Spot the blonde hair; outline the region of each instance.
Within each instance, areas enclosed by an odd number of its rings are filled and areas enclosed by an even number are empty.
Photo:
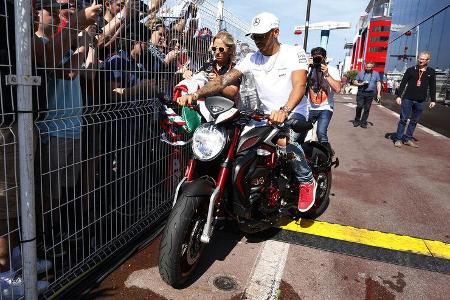
[[[431,59],[431,52],[427,51],[422,51],[419,53],[419,57],[421,55],[427,55],[429,60]]]
[[[229,33],[225,31],[221,31],[215,35],[212,41],[211,47],[212,47],[216,39],[220,39],[229,49],[230,57],[231,62],[234,62],[236,57],[236,45],[233,36]]]

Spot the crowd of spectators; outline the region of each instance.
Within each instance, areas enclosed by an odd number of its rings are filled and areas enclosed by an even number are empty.
[[[86,218],[85,213],[93,208],[85,196],[98,192],[99,186],[105,189],[104,197],[111,198],[107,209],[121,211],[123,215],[131,215],[131,210],[123,211],[124,203],[147,191],[139,172],[142,166],[131,165],[135,155],[144,149],[141,144],[155,139],[154,123],[158,118],[143,118],[143,112],[148,112],[149,103],[164,104],[171,100],[173,88],[181,80],[190,78],[208,65],[215,54],[236,57],[228,49],[234,41],[226,34],[213,45],[213,33],[208,27],[199,27],[198,6],[202,2],[193,0],[178,1],[176,6],[168,10],[164,0],[141,1],[133,0],[76,1],[72,0],[34,0],[33,5],[34,33],[32,39],[33,75],[41,76],[42,84],[33,88],[34,139],[37,221],[39,293],[48,287],[47,276],[59,261],[54,258],[65,258],[66,262],[78,258],[68,257],[65,241],[79,241],[78,232],[91,221],[92,213]],[[3,155],[0,159],[0,266],[2,295],[14,298],[23,297],[24,287],[20,272],[22,263],[19,239],[19,214],[17,126],[15,116],[16,95],[14,89],[2,82],[2,116],[0,145]],[[4,0],[5,4],[0,14],[9,16],[1,26],[1,34],[9,37],[9,44],[1,45],[0,76],[13,73],[15,63],[13,1]],[[212,66],[222,74],[232,62],[228,60]],[[153,174],[152,176],[166,177],[170,174]],[[152,179],[152,184],[156,184],[163,179]],[[81,244],[92,246],[90,241]],[[211,53],[211,47],[218,49]]]

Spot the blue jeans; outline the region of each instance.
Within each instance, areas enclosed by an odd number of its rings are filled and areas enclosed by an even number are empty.
[[[313,122],[317,122],[317,133],[318,139],[320,143],[326,143],[328,142],[328,138],[327,133],[328,127],[333,114],[333,112],[329,110],[310,110],[309,115],[309,121],[315,123]]]
[[[299,182],[310,182],[313,178],[312,170],[307,163],[303,149],[297,141],[299,134],[291,130],[290,131],[289,143],[286,148],[278,147],[278,151],[283,154],[292,153],[294,154],[294,159],[290,161],[291,163],[292,170],[294,170],[296,176]],[[292,113],[288,119],[300,119],[306,121],[306,117],[301,114],[297,113]]]
[[[411,140],[413,136],[414,131],[422,113],[425,109],[426,105],[426,101],[422,102],[414,101],[406,99],[402,99],[401,105],[400,118],[396,134],[396,140],[404,141],[405,142]],[[406,125],[408,119],[410,119],[408,126],[406,130],[406,134],[404,134]]]

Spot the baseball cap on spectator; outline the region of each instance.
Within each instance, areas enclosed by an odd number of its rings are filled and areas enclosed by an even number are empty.
[[[249,32],[246,34],[247,36],[253,34],[262,34],[266,33],[272,29],[277,28],[279,28],[279,20],[274,14],[266,12],[264,12],[255,16],[252,20]]]
[[[71,6],[70,5],[69,3],[58,3],[57,1],[53,0],[35,0],[34,3],[35,3],[35,7],[37,10],[48,9],[67,9]]]

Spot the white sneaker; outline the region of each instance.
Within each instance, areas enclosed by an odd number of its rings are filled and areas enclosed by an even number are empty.
[[[10,300],[22,298],[24,297],[24,283],[21,276],[19,276],[13,271],[7,271],[9,272],[0,273],[0,279],[1,299]],[[49,287],[49,282],[45,281],[37,281],[37,286],[38,294],[42,293]]]

